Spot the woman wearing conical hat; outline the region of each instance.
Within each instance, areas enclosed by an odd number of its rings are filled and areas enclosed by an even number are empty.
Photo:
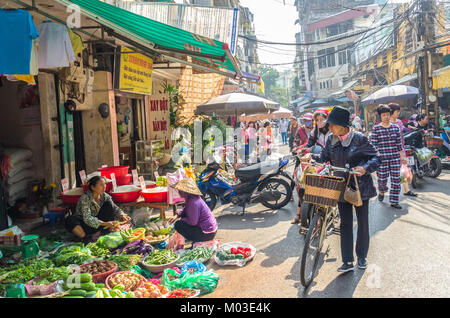
[[[182,235],[185,239],[193,242],[193,243],[213,240],[216,234],[218,227],[216,220],[209,208],[202,198],[202,194],[195,182],[192,178],[186,178],[179,181],[174,187],[185,200],[185,207],[177,213],[170,221],[170,223],[174,223],[175,230]]]

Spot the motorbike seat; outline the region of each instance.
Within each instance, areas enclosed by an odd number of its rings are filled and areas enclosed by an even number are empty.
[[[279,163],[274,161],[268,161],[270,162],[265,162],[259,163],[242,168],[236,170],[235,175],[237,178],[242,179],[254,179],[260,176],[264,173],[266,173],[275,169],[279,168]]]

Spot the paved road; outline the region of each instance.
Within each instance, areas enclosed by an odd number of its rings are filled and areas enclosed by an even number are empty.
[[[446,170],[438,179],[425,178],[417,190],[419,197],[413,198],[401,196],[401,203],[405,207],[401,211],[390,208],[389,204],[372,200],[370,208],[370,232],[371,238],[368,258],[369,268],[365,271],[360,270],[340,275],[336,270],[341,264],[339,236],[331,235],[325,242],[317,276],[307,291],[300,283],[300,257],[303,247],[303,238],[298,232],[298,226],[289,224],[296,214],[297,200],[278,211],[269,210],[261,205],[250,206],[244,216],[240,215],[241,209],[230,205],[220,206],[214,212],[219,223],[218,239],[222,242],[238,241],[247,242],[255,246],[258,252],[254,260],[242,268],[236,267],[219,267],[215,264],[211,266],[220,276],[218,288],[207,297],[236,297],[253,298],[278,297],[450,297],[450,171]],[[356,238],[356,225],[354,234]]]

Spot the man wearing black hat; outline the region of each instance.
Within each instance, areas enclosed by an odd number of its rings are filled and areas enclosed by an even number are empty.
[[[326,144],[320,155],[312,155],[312,157],[319,162],[330,162],[332,166],[344,167],[348,164],[358,175],[357,180],[363,204],[359,207],[355,206],[358,226],[356,245],[356,254],[358,258],[357,264],[360,269],[365,269],[367,266],[366,258],[368,253],[370,236],[369,233],[368,214],[369,210],[369,199],[376,196],[377,193],[372,180],[371,173],[376,171],[379,164],[379,158],[376,150],[366,137],[359,132],[354,131],[351,127],[351,115],[348,110],[339,106],[335,106],[329,115],[327,121],[332,135],[327,139]],[[337,270],[340,272],[346,272],[354,270],[353,241],[353,205],[345,200],[341,194],[338,205],[341,221],[340,229],[341,235],[341,250],[343,265]],[[347,179],[350,175],[343,173],[336,173],[336,175],[341,176]],[[353,176],[350,179],[350,185],[355,188]],[[308,155],[301,161],[308,161],[310,157]]]

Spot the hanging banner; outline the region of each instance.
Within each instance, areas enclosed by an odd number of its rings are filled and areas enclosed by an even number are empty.
[[[121,52],[120,56],[116,58],[116,65],[118,65],[115,70],[116,74],[115,87],[121,91],[147,95],[151,95],[152,89],[152,81],[153,59],[138,53],[129,53],[133,51],[125,47],[121,47]]]
[[[169,98],[168,94],[156,94],[151,96],[148,101],[149,105],[148,110],[149,110],[148,114],[150,123],[150,140],[164,140],[164,150],[171,150],[171,140],[170,117],[169,102]]]

